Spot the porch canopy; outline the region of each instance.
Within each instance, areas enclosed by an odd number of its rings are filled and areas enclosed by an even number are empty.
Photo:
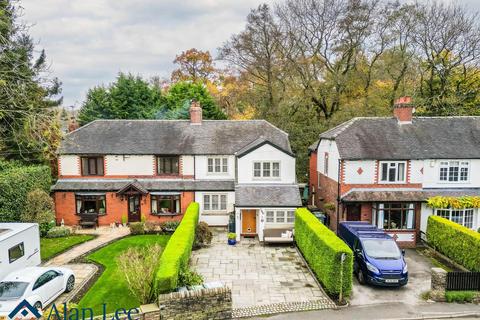
[[[464,196],[480,196],[480,188],[475,188],[473,189],[424,189],[393,191],[388,189],[368,190],[351,190],[342,197],[342,202],[422,202],[432,197],[437,196],[459,197]]]
[[[252,184],[247,185],[237,185],[235,188],[235,207],[298,207],[302,206],[299,189],[298,185],[278,185]]]

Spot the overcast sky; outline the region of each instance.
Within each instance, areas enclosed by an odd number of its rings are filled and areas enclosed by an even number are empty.
[[[176,54],[193,47],[203,50],[209,50],[215,55],[216,49],[233,34],[243,29],[248,11],[263,2],[273,3],[273,0],[112,0],[23,0],[24,15],[23,19],[32,26],[30,33],[39,44],[38,49],[45,48],[52,74],[60,79],[63,83],[64,106],[80,106],[88,89],[96,85],[112,81],[119,71],[130,72],[148,77],[155,75],[167,78],[174,67],[172,62]],[[467,4],[476,9],[480,9],[480,0],[457,0],[458,3]]]

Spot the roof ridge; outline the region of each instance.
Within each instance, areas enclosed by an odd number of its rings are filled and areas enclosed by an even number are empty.
[[[339,130],[339,132],[333,135],[331,135],[335,138],[341,133],[351,126],[353,123],[360,119],[362,119],[362,117],[355,117],[332,128],[318,135],[321,140],[321,136],[329,134],[329,133],[341,128],[341,130]]]

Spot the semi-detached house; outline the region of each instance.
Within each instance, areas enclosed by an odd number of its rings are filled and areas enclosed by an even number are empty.
[[[97,216],[99,226],[122,222],[122,218],[130,222],[145,220],[159,223],[181,219],[189,203],[196,200],[200,205],[200,220],[215,226],[224,226],[235,219],[237,235],[257,235],[262,239],[264,229],[270,227],[293,227],[295,208],[301,205],[300,196],[295,174],[295,159],[290,146],[288,134],[264,120],[231,121],[202,119],[202,108],[193,102],[190,111],[190,120],[96,120],[68,134],[62,142],[58,154],[59,178],[53,189],[57,223],[63,222],[67,225],[77,225],[83,215],[92,214]]]
[[[426,231],[427,219],[429,215],[438,215],[475,230],[480,227],[480,219],[479,208],[454,209],[450,208],[434,209],[427,206],[426,200],[435,196],[446,196],[455,197],[480,195],[480,117],[413,117],[414,108],[409,97],[405,97],[396,101],[394,108],[394,117],[355,118],[321,134],[318,141],[310,147],[310,162],[309,183],[311,205],[323,208],[327,202],[336,206],[331,215],[331,228],[336,229],[338,221],[346,220],[353,221],[357,220],[368,221],[387,231],[403,246],[414,246],[420,235],[420,231]]]

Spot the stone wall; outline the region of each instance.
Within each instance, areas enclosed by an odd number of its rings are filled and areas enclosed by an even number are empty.
[[[160,318],[151,317],[145,313],[145,320],[162,319],[160,320],[173,319],[199,320],[202,319],[232,319],[232,305],[231,290],[227,287],[220,287],[222,288],[204,289],[180,292],[176,292],[160,295],[158,301]]]

